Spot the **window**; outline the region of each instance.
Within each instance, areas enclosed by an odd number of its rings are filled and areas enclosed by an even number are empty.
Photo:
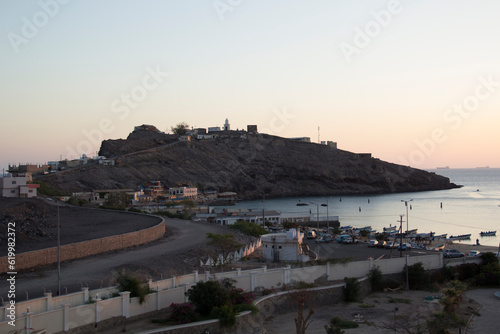
[[[279,249],[282,249],[282,246],[279,246]]]
[[[16,193],[16,191],[15,190],[11,190],[11,193]]]
[[[13,180],[12,183],[13,185],[18,183],[16,182],[18,181]]]

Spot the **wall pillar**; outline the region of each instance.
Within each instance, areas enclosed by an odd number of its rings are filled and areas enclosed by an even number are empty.
[[[152,278],[149,278],[148,281],[148,285],[150,290],[153,290],[153,282]]]
[[[156,292],[156,299],[157,297],[156,302],[157,300],[156,306],[156,310],[161,310],[161,298],[160,291],[157,287]]]
[[[291,267],[289,264],[287,267],[283,269],[284,276],[283,283],[285,284],[289,284],[291,281],[290,275],[291,273]]]
[[[256,289],[257,281],[257,277],[256,272],[252,272],[254,271],[250,272],[250,291],[254,291]]]
[[[88,302],[89,300],[89,288],[87,287],[82,287],[83,295],[84,293],[83,298],[83,304]]]
[[[267,273],[267,265],[264,265],[263,268],[263,273]]]
[[[370,271],[374,269],[374,259],[373,257],[369,257],[369,269]]]
[[[205,271],[205,282],[208,281],[209,281],[210,277],[210,271]]]
[[[44,294],[46,301],[46,311],[48,311],[52,310],[52,294],[53,293],[49,292],[44,293]]]
[[[194,277],[194,283],[198,283],[199,279],[199,275],[197,270],[195,270],[193,271]]]
[[[63,329],[64,331],[68,331],[70,326],[69,325],[69,308],[70,304],[61,304],[61,305],[63,309]]]
[[[122,299],[122,316],[126,317],[124,318],[129,318],[130,316],[130,312],[129,308],[130,302],[130,293],[129,291],[125,291],[119,293]]]
[[[174,277],[176,276],[172,277],[172,288],[175,288],[176,286],[176,277]]]
[[[189,302],[188,296],[186,294],[188,290],[188,285],[186,282],[184,285],[184,301],[185,303]]]
[[[31,334],[31,330],[32,330],[31,326],[32,322],[32,317],[33,313],[31,312],[30,311],[29,306],[26,313],[25,311],[24,315],[26,316],[25,321],[25,333],[27,334]]]
[[[240,277],[241,275],[241,268],[237,268],[237,277]]]
[[[96,323],[100,322],[100,306],[101,298],[97,295],[96,294],[95,307],[95,321]]]
[[[326,265],[326,270],[327,282],[330,278],[331,274],[331,266],[330,262],[327,262]]]

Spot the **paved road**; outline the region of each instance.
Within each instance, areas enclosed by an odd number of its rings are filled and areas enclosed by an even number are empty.
[[[111,274],[113,269],[128,264],[140,265],[147,258],[163,256],[168,256],[206,244],[206,232],[223,233],[227,230],[219,225],[193,222],[184,220],[167,218],[165,222],[168,229],[174,234],[170,237],[145,245],[122,251],[90,257],[61,264],[61,286],[64,294],[66,286],[69,292],[80,291],[82,286],[88,286],[92,289],[111,285]],[[26,300],[26,291],[30,299],[43,296],[44,290],[51,291],[56,295],[58,289],[57,268],[40,271],[35,271],[23,274],[18,274],[16,278],[16,301]],[[0,296],[7,300],[8,283],[4,277],[0,282]]]

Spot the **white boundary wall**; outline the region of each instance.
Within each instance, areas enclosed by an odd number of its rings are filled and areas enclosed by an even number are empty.
[[[357,261],[344,264],[331,264],[294,268],[288,267],[273,269],[264,268],[244,271],[240,270],[213,274],[207,271],[202,275],[196,271],[191,274],[158,281],[148,281],[149,287],[155,291],[147,296],[144,304],[139,304],[138,298],[130,298],[130,292],[123,292],[117,297],[101,300],[101,298],[109,297],[118,290],[114,287],[90,291],[86,287],[80,292],[58,297],[54,297],[49,293],[42,298],[16,304],[16,318],[13,326],[9,324],[7,305],[0,306],[0,333],[7,333],[12,330],[28,328],[36,330],[47,329],[47,333],[55,333],[113,318],[122,316],[126,318],[132,317],[169,307],[170,303],[183,303],[188,301],[185,292],[198,282],[213,279],[231,278],[236,281],[235,286],[246,291],[252,291],[262,288],[273,288],[300,281],[311,283],[320,278],[330,281],[343,280],[344,277],[365,277],[373,267],[378,267],[383,274],[389,274],[400,273],[408,261],[409,266],[421,261],[426,269],[437,269],[443,267],[443,257],[441,253],[432,255],[376,260]],[[32,330],[26,330],[26,334],[30,334]]]

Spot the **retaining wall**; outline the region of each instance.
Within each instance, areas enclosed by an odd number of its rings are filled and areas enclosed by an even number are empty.
[[[165,231],[165,222],[163,218],[158,217],[162,221],[155,226],[141,230],[118,235],[69,244],[60,246],[60,256],[61,262],[85,257],[95,255],[106,252],[122,249],[147,243],[158,239],[164,235]],[[15,263],[16,271],[50,264],[57,263],[57,247],[52,247],[44,249],[16,254]],[[8,272],[8,257],[0,257],[0,273],[4,273]]]

